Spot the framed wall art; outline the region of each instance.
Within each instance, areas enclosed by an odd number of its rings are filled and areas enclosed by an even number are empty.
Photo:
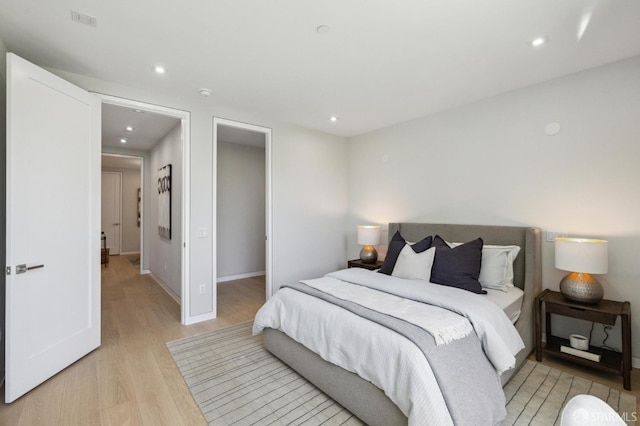
[[[158,178],[157,182],[158,188],[158,201],[159,205],[158,216],[158,230],[160,236],[167,239],[171,239],[171,188],[172,166],[170,164],[158,169]]]

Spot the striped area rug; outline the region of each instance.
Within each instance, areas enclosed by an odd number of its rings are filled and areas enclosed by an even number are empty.
[[[252,321],[227,328],[167,343],[167,346],[205,418],[210,425],[363,425],[360,420],[263,348],[261,335],[251,336]]]
[[[205,418],[210,425],[363,425],[361,421],[263,348],[261,336],[251,336],[252,322],[247,322],[227,328],[167,343],[167,346]],[[582,393],[595,395],[606,401],[620,413],[631,413],[636,411],[636,400],[634,396],[527,360],[522,368],[505,387],[508,417],[502,425],[559,425],[561,408],[574,395]]]
[[[527,359],[520,370],[504,387],[507,404],[507,417],[503,424],[508,425],[538,425],[542,426],[561,425],[561,408],[574,396],[580,394],[587,394],[595,396],[606,402],[626,420],[628,425],[635,425],[636,405],[636,397],[631,394],[619,391],[604,385],[551,368]]]

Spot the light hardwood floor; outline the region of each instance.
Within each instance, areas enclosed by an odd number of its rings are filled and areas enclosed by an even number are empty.
[[[180,306],[147,275],[140,276],[125,256],[112,256],[107,268],[102,267],[102,346],[11,404],[0,403],[0,425],[202,425],[206,423],[166,348],[165,342],[251,320],[264,301],[264,278],[255,278],[220,284],[218,290],[218,319],[189,326],[180,325]]]

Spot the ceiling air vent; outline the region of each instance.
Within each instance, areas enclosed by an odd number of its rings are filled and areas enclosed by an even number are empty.
[[[72,10],[71,12],[71,16],[72,20],[76,22],[94,27],[96,27],[97,22],[96,18],[88,15],[77,12]]]

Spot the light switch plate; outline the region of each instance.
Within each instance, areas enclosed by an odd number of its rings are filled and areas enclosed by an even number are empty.
[[[547,243],[548,242],[555,242],[556,237],[557,238],[564,238],[568,236],[568,233],[564,231],[547,231],[546,236]]]

